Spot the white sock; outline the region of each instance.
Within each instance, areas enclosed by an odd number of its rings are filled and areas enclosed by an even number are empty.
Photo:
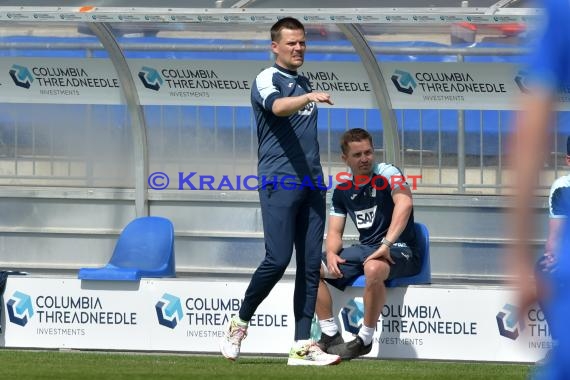
[[[320,320],[319,321],[319,326],[321,330],[321,332],[329,336],[334,336],[338,331],[338,327],[335,322],[333,317],[328,319]]]
[[[360,329],[358,335],[363,341],[363,343],[367,346],[372,342],[373,336],[375,329],[374,327],[368,327],[363,324]]]

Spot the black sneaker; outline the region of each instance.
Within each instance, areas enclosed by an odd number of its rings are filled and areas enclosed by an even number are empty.
[[[344,360],[349,360],[361,356],[368,354],[372,348],[372,342],[366,346],[363,341],[358,335],[355,339],[349,342],[334,346],[331,346],[326,353],[338,355]]]
[[[317,344],[321,349],[323,351],[328,353],[328,349],[333,346],[342,344],[345,342],[344,341],[341,334],[337,331],[336,335],[330,336],[324,333],[321,333],[321,337]]]

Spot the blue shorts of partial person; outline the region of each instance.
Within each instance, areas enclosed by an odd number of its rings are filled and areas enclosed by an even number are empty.
[[[543,281],[547,281],[548,293],[547,299],[543,301],[543,308],[549,325],[553,340],[553,345],[547,359],[542,366],[536,366],[530,377],[533,380],[565,380],[570,379],[570,327],[568,320],[570,315],[570,248],[570,225],[567,224],[561,237],[560,247],[561,251],[554,253],[557,258],[557,263],[553,270],[544,267],[543,261],[539,260],[537,273],[539,278]]]
[[[344,277],[336,279],[325,278],[326,281],[337,289],[342,290],[351,285],[359,277],[364,274],[364,269],[363,264],[366,258],[379,248],[376,246],[370,246],[358,244],[349,247],[343,248],[339,255],[347,262],[338,265]],[[418,252],[402,242],[396,242],[390,249],[390,255],[395,264],[390,264],[390,271],[388,279],[411,276],[417,274],[421,269],[421,262]],[[326,269],[326,251],[323,255],[323,263]]]

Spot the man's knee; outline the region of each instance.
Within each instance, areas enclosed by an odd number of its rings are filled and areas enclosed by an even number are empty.
[[[364,267],[364,272],[366,279],[366,284],[384,284],[384,281],[388,278],[390,271],[390,265],[386,262],[382,260],[369,260]]]
[[[289,262],[283,258],[279,257],[266,257],[263,262],[262,265],[266,268],[272,268],[269,270],[276,272],[283,274],[284,274],[287,268],[288,268]]]

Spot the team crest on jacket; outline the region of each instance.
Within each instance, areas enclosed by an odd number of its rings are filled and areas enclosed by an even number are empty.
[[[311,115],[315,106],[315,102],[311,102],[305,106],[298,111],[298,114],[301,115]]]

